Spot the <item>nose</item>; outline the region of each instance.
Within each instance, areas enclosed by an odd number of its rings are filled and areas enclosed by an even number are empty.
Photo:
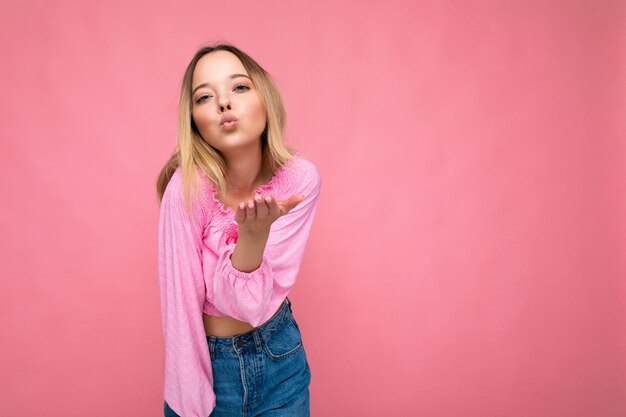
[[[230,100],[228,96],[226,94],[222,94],[219,99],[218,102],[221,112],[223,112],[227,109],[230,110],[231,108]]]

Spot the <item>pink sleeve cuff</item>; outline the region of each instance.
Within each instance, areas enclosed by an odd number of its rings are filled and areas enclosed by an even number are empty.
[[[233,266],[231,257],[234,251],[234,247],[227,249],[226,257],[224,267],[227,274],[230,279],[236,279],[251,280],[259,278],[267,277],[267,260],[264,254],[262,261],[258,268],[252,271],[248,272],[241,271]]]
[[[235,243],[226,246],[218,259],[217,272],[213,281],[215,297],[214,306],[224,314],[256,326],[260,323],[270,303],[273,292],[273,272],[265,254],[258,269],[250,272],[244,272],[236,269],[232,264],[230,257],[234,251]]]

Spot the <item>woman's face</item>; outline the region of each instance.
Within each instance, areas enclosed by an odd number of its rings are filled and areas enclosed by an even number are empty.
[[[258,93],[242,63],[235,55],[227,51],[218,50],[205,55],[198,61],[192,77],[192,117],[203,139],[209,144],[223,153],[235,148],[257,144],[266,125],[266,112]],[[233,123],[221,124],[221,118],[227,114],[234,116],[238,120]]]

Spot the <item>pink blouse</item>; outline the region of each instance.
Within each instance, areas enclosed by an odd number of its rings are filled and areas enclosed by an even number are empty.
[[[216,316],[230,316],[257,327],[271,318],[294,286],[315,214],[321,183],[319,172],[312,162],[298,157],[278,169],[269,183],[256,189],[261,196],[269,195],[278,200],[286,199],[300,192],[306,197],[287,214],[280,217],[272,224],[261,264],[255,271],[243,272],[233,267],[230,257],[234,250],[238,235],[238,229],[233,210],[215,198],[216,189],[201,170],[203,199],[188,216],[185,211],[181,170],[177,168],[167,186],[161,202],[158,235],[158,268],[162,324],[165,348],[164,377],[164,399],[180,417],[208,417],[216,404],[210,355],[201,313]]]

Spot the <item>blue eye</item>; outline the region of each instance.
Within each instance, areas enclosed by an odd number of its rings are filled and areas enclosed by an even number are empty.
[[[207,98],[212,96],[204,95],[200,97],[196,102],[197,103],[199,103],[203,101],[202,99],[206,97],[207,97]]]
[[[243,91],[248,90],[251,88],[243,84],[242,84],[235,86],[235,90],[236,90],[240,87],[243,87],[243,90],[237,90],[239,91]],[[202,100],[205,98],[209,98],[213,97],[208,95],[204,95],[200,97],[196,101],[196,103],[200,103],[206,100]]]

